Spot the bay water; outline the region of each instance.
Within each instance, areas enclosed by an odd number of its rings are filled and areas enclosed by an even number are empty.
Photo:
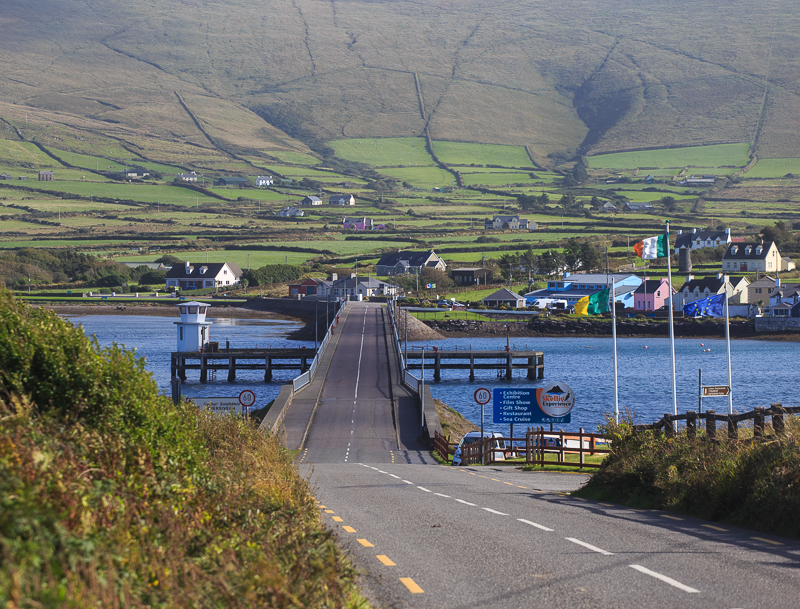
[[[612,341],[608,338],[567,337],[563,338],[517,338],[510,341],[511,350],[536,350],[544,352],[544,380],[528,381],[524,371],[514,371],[514,380],[505,380],[505,369],[476,371],[476,380],[471,383],[465,370],[442,370],[440,382],[432,381],[432,369],[426,370],[426,380],[431,386],[432,394],[476,424],[480,424],[480,407],[474,400],[475,390],[482,387],[543,387],[550,382],[567,383],[575,393],[576,399],[571,422],[564,429],[594,431],[614,410]],[[736,340],[731,342],[734,412],[742,412],[779,401],[787,406],[800,406],[800,343],[759,340]],[[619,410],[632,413],[636,423],[651,423],[672,412],[672,394],[669,340],[665,338],[619,338],[618,343]],[[96,336],[100,345],[121,344],[143,357],[160,390],[170,395],[170,354],[176,347],[175,317],[98,315],[65,315],[72,323],[81,324],[87,334]],[[710,339],[675,339],[678,411],[698,410],[698,369],[702,368],[704,385],[727,385],[725,341]],[[314,347],[314,342],[289,341],[285,337],[302,324],[280,320],[213,318],[210,339],[239,348],[275,347],[280,348]],[[263,371],[239,371],[235,382],[227,383],[222,372],[218,381],[200,384],[198,371],[189,371],[181,392],[188,397],[233,397],[246,388],[256,393],[256,407],[261,407],[276,397],[281,385],[297,375],[297,371],[276,371],[273,383],[263,383]],[[506,338],[459,338],[409,343],[409,349],[443,349],[504,350]],[[704,398],[703,409],[726,413],[728,408],[727,397]],[[508,432],[508,425],[493,424],[491,403],[484,408],[484,427],[492,431]]]

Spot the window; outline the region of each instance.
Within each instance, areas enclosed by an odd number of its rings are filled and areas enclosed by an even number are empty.
[[[225,269],[224,271],[223,269],[223,274],[227,274],[227,269]]]
[[[757,294],[761,294],[762,292],[762,288],[755,288],[755,293]]]
[[[736,245],[732,246],[730,251],[732,255],[736,255],[738,251],[738,247],[739,246]]]
[[[180,326],[179,329],[179,340],[183,341],[184,339],[184,330],[183,326]]]
[[[771,262],[767,262],[767,268],[770,269],[772,268],[772,264],[774,263]]]
[[[763,249],[761,245],[758,245],[756,248],[756,255],[761,255]]]
[[[748,245],[748,246],[745,247],[745,255],[750,255],[752,250],[752,247]]]
[[[181,314],[186,314],[186,307],[184,306],[180,306],[179,309]]]
[[[201,314],[205,314],[206,312],[207,307],[199,307],[199,313]]]
[[[188,313],[191,314],[197,314],[197,306],[192,306],[188,307]]]

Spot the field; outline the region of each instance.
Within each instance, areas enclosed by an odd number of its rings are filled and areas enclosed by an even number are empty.
[[[337,140],[329,143],[339,156],[348,160],[359,162],[378,168],[387,167],[417,167],[432,166],[436,164],[427,151],[424,138],[375,138],[371,139],[357,139]]]
[[[657,150],[647,150],[600,155],[588,157],[590,167],[594,169],[619,169],[623,170],[640,168],[650,170],[657,170],[682,167],[715,169],[722,167],[744,167],[748,161],[748,143],[688,147]]]
[[[782,159],[759,159],[755,166],[746,173],[746,177],[751,178],[780,178],[790,174],[800,174],[800,158],[786,158]]]
[[[524,148],[519,146],[485,145],[471,143],[436,141],[434,145],[437,156],[445,163],[449,165],[497,165],[502,167],[515,168],[519,167],[526,168],[533,168],[533,164]]]

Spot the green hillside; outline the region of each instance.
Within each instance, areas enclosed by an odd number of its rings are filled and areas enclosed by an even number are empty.
[[[774,3],[757,8],[744,0],[690,2],[554,0],[431,2],[297,0],[291,3],[199,0],[190,4],[134,0],[88,3],[75,0],[37,0],[4,5],[2,19],[0,94],[0,137],[14,137],[13,125],[28,139],[83,154],[104,148],[121,148],[134,156],[157,152],[160,162],[179,165],[185,144],[212,159],[219,152],[255,151],[266,159],[288,159],[287,153],[307,153],[333,139],[423,136],[426,128],[434,140],[527,146],[539,160],[639,149],[733,143],[754,144],[759,158],[792,158],[800,148],[800,134],[793,127],[800,118],[800,57],[795,53],[800,4]]]

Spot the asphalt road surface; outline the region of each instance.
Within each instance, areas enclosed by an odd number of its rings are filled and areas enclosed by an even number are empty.
[[[362,588],[377,607],[392,608],[604,608],[800,608],[800,542],[660,511],[644,511],[570,497],[586,478],[579,474],[524,472],[506,467],[449,467],[436,465],[409,431],[409,413],[397,412],[396,386],[390,388],[387,353],[379,307],[352,304],[300,460],[302,473],[310,478],[322,514],[363,573]]]

